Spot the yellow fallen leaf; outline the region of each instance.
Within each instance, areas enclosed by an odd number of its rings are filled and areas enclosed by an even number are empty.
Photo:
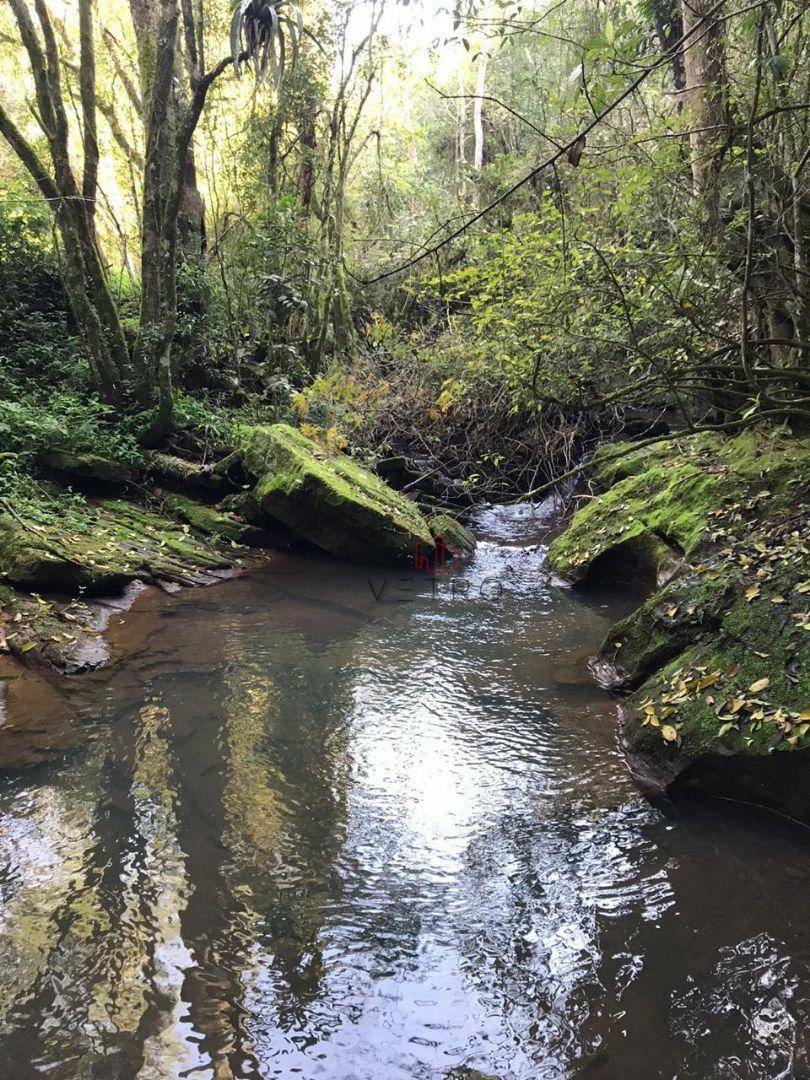
[[[744,596],[749,602],[759,595],[760,591],[758,585],[753,585],[746,589],[744,593]]]
[[[770,680],[767,676],[757,680],[749,686],[749,692],[756,693],[765,689],[769,686]]]
[[[676,741],[678,736],[676,728],[672,725],[666,724],[661,727],[661,734],[664,740],[668,742],[672,742]]]

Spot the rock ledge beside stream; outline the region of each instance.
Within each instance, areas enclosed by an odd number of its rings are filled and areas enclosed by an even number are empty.
[[[601,683],[622,693],[621,736],[632,772],[648,791],[688,785],[773,808],[810,823],[810,561],[807,556],[810,516],[810,440],[746,433],[733,439],[704,433],[646,446],[627,444],[602,447],[586,469],[593,497],[574,516],[568,529],[552,543],[547,561],[556,574],[581,588],[596,580],[645,578],[654,591],[636,611],[613,627],[592,664]]]

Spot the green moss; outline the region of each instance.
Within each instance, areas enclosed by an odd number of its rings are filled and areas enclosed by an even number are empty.
[[[82,480],[100,481],[109,484],[123,485],[134,480],[137,474],[134,468],[121,462],[108,459],[95,454],[55,449],[51,449],[38,455],[38,464],[51,471]]]
[[[447,548],[462,555],[468,554],[474,551],[476,546],[476,540],[474,534],[448,513],[440,513],[432,516],[428,519],[428,526],[434,539],[442,537]]]
[[[175,494],[164,497],[163,507],[176,517],[207,537],[213,539],[222,539],[242,544],[245,535],[250,533],[250,527],[229,513],[181,495]]]
[[[549,566],[561,576],[572,581],[583,580],[595,559],[634,540],[640,552],[642,544],[650,550],[654,536],[688,554],[695,549],[702,538],[712,509],[723,495],[719,478],[686,459],[676,459],[670,461],[652,461],[647,469],[621,479],[601,495],[591,500],[575,514],[566,532],[551,544],[548,555]],[[650,551],[653,561],[658,562],[665,554],[659,547],[657,552]]]
[[[632,760],[644,763],[639,775],[672,778],[690,763],[714,755],[761,756],[810,747],[810,573],[808,564],[810,440],[789,438],[783,432],[748,432],[729,440],[709,433],[645,447],[627,446],[619,459],[613,446],[598,451],[588,469],[597,495],[575,515],[568,530],[551,546],[549,563],[570,580],[584,579],[601,557],[629,551],[638,567],[648,558],[650,537],[664,537],[680,546],[686,556],[675,577],[611,630],[597,656],[596,667],[606,683],[628,690],[640,686],[623,709],[623,738]]]
[[[229,566],[233,560],[186,534],[179,524],[134,504],[111,499],[91,504],[74,498],[51,501],[47,515],[25,516],[27,508],[23,507],[20,513],[0,515],[0,575],[15,585],[99,592],[115,590],[134,578],[192,582],[214,570]]]
[[[615,688],[629,689],[638,686],[647,676],[678,655],[690,644],[719,627],[738,587],[738,575],[730,568],[713,569],[706,567],[700,575],[689,568],[678,575],[650,597],[636,610],[612,627],[597,655],[598,666],[605,674],[605,681]]]
[[[255,494],[262,511],[321,548],[339,555],[372,559],[408,559],[418,544],[433,547],[433,541],[427,524],[412,502],[392,489],[381,480],[343,455],[329,455],[324,448],[287,424],[250,428],[245,437],[243,460],[246,467],[257,479]]]
[[[635,448],[632,444],[614,444],[600,448],[587,467],[587,476],[600,494],[576,513],[565,533],[554,541],[549,550],[549,565],[562,577],[576,582],[586,577],[593,561],[618,546],[648,532],[676,546],[688,556],[711,544],[712,516],[723,507],[760,498],[766,484],[770,506],[751,506],[757,519],[794,504],[799,484],[810,474],[810,440],[790,438],[780,433],[755,433],[751,430],[729,440],[711,432]]]
[[[725,621],[714,636],[698,640],[654,676],[634,697],[624,730],[629,749],[656,757],[677,755],[691,760],[713,752],[759,755],[810,747],[810,724],[802,718],[810,703],[810,649],[804,639],[809,635],[766,602],[749,604],[743,600],[732,608],[733,617]],[[668,742],[661,736],[661,724],[671,724],[678,738]],[[650,717],[656,717],[659,723],[650,723]],[[739,604],[747,605],[744,615]]]

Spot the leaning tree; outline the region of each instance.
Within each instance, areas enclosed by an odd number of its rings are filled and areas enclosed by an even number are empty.
[[[45,137],[49,160],[43,159],[0,101],[0,131],[51,206],[60,243],[61,273],[67,299],[89,355],[92,380],[102,400],[120,407],[133,407],[152,412],[143,436],[146,442],[157,442],[167,434],[172,424],[172,348],[177,319],[178,238],[188,186],[194,134],[212,84],[230,68],[238,75],[243,65],[251,66],[259,80],[270,74],[277,85],[283,76],[286,48],[295,56],[301,29],[301,16],[284,0],[238,0],[231,22],[230,53],[211,67],[206,66],[204,44],[205,17],[202,0],[129,0],[139,60],[145,152],[141,165],[141,297],[139,327],[133,342],[125,334],[95,225],[100,157],[97,118],[100,106],[96,84],[94,0],[77,0],[79,33],[78,80],[82,155],[74,155],[63,83],[65,63],[46,0],[8,0],[32,71],[35,96],[32,108]]]

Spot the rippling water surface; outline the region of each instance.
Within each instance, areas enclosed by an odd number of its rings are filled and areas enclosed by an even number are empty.
[[[614,742],[614,704],[590,682],[583,661],[633,600],[611,593],[585,597],[554,586],[544,570],[543,517],[526,509],[489,511],[479,520],[480,547],[473,562],[451,578],[370,571],[311,556],[278,555],[253,576],[176,597],[146,596],[115,632],[120,662],[69,687],[90,736],[82,751],[0,783],[0,1076],[19,1078],[323,1077],[332,1080],[428,1080],[448,1077],[765,1078],[809,1076],[810,948],[807,910],[810,858],[805,832],[723,802],[654,809],[635,792]]]

